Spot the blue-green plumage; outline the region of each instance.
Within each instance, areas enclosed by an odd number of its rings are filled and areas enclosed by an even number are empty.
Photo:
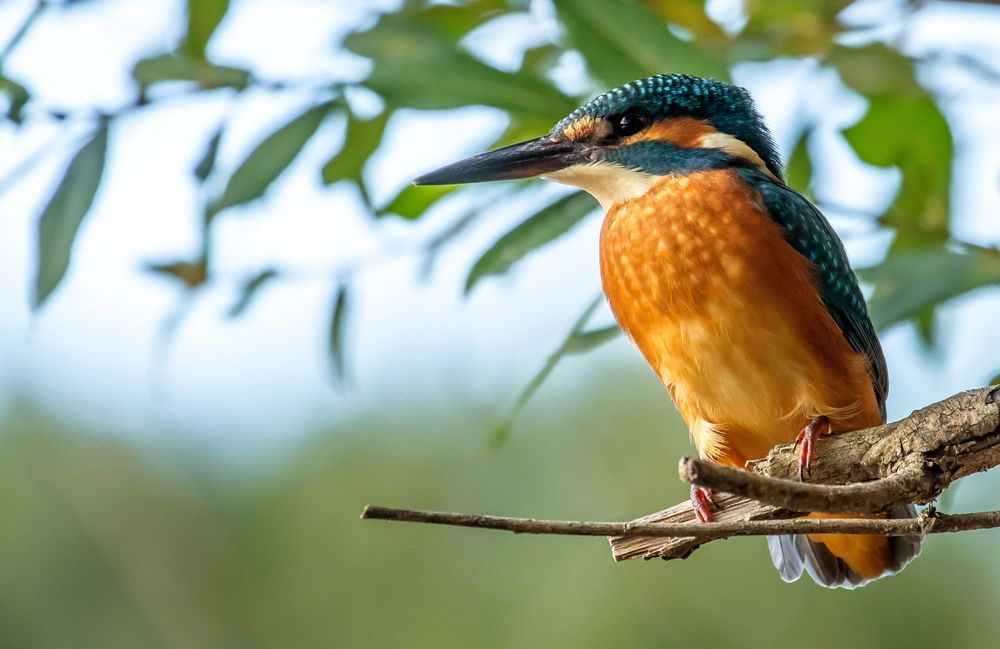
[[[690,117],[708,122],[719,132],[731,134],[752,148],[776,177],[782,178],[781,162],[766,124],[755,108],[750,94],[743,88],[719,81],[680,74],[657,75],[629,83],[600,95],[570,114],[555,127],[554,131],[559,131],[585,116],[600,118],[606,118],[632,110],[643,110],[656,122],[674,117]]]
[[[745,181],[757,190],[770,217],[786,231],[788,242],[813,265],[821,299],[853,349],[866,357],[883,421],[886,416],[885,404],[888,391],[888,376],[886,363],[879,341],[869,318],[866,305],[842,243],[827,220],[809,201],[787,186],[777,183],[758,170],[742,168],[737,171]]]

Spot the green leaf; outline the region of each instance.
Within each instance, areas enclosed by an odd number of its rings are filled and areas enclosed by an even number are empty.
[[[565,48],[559,46],[551,43],[547,43],[536,47],[530,48],[524,52],[519,72],[520,74],[539,75],[547,74],[555,65],[561,55],[565,52]]]
[[[216,130],[209,140],[203,153],[199,161],[193,170],[193,173],[200,182],[204,182],[211,173],[215,166],[218,150],[224,130],[224,126],[220,125]]]
[[[522,391],[509,411],[494,424],[487,438],[488,446],[494,449],[498,448],[507,440],[512,424],[517,416],[563,358],[567,356],[586,352],[614,338],[621,331],[615,325],[594,330],[585,331],[586,324],[596,309],[603,302],[603,296],[598,296],[588,306],[578,318],[562,343],[547,359],[539,371],[535,374]]]
[[[369,31],[350,35],[344,43],[352,51],[373,60],[375,66],[365,84],[380,95],[391,105],[427,109],[444,109],[477,104],[492,106],[514,113],[534,125],[536,132],[545,130],[575,108],[577,102],[558,91],[551,82],[539,75],[524,73],[508,73],[489,66],[459,47],[455,37],[429,20],[427,15],[410,9],[382,16],[376,26]]]
[[[960,251],[942,247],[934,249],[900,252],[891,255],[879,265],[859,271],[860,278],[875,285],[870,305],[870,314],[876,329],[883,329],[900,322],[917,318],[926,318],[925,312],[960,295],[981,287],[1000,283],[1000,252],[992,249],[976,248]]]
[[[815,0],[811,2],[802,2],[798,0],[750,0],[743,5],[747,15],[747,21],[731,53],[738,60],[769,60],[782,56],[813,56],[823,54],[843,28],[838,19],[838,15],[844,8],[846,3],[842,0]]]
[[[254,299],[262,288],[273,280],[279,277],[279,273],[273,269],[265,269],[252,276],[243,284],[238,298],[232,305],[226,314],[227,318],[233,319],[238,317],[245,313]]]
[[[249,202],[261,197],[272,183],[277,179],[296,158],[309,140],[315,133],[324,119],[340,101],[330,100],[312,107],[271,133],[254,148],[232,174],[221,196],[210,204],[207,211],[209,219],[223,209]]]
[[[678,25],[695,36],[698,41],[702,42],[706,40],[721,41],[725,39],[725,34],[721,27],[709,17],[706,11],[706,2],[702,0],[651,0],[647,3],[666,20],[670,23]]]
[[[178,281],[190,290],[202,285],[208,278],[207,265],[205,260],[192,261],[179,261],[163,263],[157,262],[147,263],[144,269],[148,272],[168,277]]]
[[[616,325],[608,325],[608,326],[596,329],[586,331],[582,331],[568,339],[561,350],[563,355],[573,355],[585,353],[600,346],[621,334],[621,329]]]
[[[572,0],[555,0],[557,12],[571,43],[585,57],[589,71],[607,85],[614,86],[669,70],[726,80],[729,72],[721,59],[695,42],[682,40],[669,31],[665,22],[650,8],[637,0],[609,0],[601,3]]]
[[[381,217],[391,213],[406,219],[416,220],[428,209],[438,201],[452,194],[462,187],[457,185],[417,186],[407,185],[385,206],[377,211],[377,216]]]
[[[836,67],[842,79],[845,83],[865,96],[870,96],[888,93],[921,96],[926,94],[918,82],[915,75],[914,60],[889,47],[882,43],[874,43],[860,47],[833,46],[826,58],[826,62]]]
[[[948,235],[951,163],[953,151],[951,134],[947,123],[930,96],[887,94],[870,97],[870,108],[862,120],[843,133],[861,159],[873,165],[898,167],[902,177],[901,187],[889,215],[882,221],[900,229],[900,242],[921,240],[921,245],[938,244]]]
[[[534,250],[554,240],[568,231],[583,218],[593,212],[596,207],[592,198],[583,192],[574,192],[556,201],[519,224],[496,241],[475,263],[470,272],[465,285],[466,293],[470,292],[477,283],[485,277],[504,273],[518,261]]]
[[[1000,385],[1000,374],[995,375],[990,381],[988,385],[992,386],[995,385]]]
[[[328,348],[331,376],[336,383],[342,384],[346,381],[347,375],[345,344],[345,326],[349,305],[349,293],[347,285],[338,285],[335,292],[328,330]]]
[[[787,184],[794,189],[805,196],[809,197],[813,171],[808,149],[808,141],[811,131],[807,129],[803,131],[787,163],[785,171]]]
[[[186,55],[197,58],[204,58],[206,47],[211,37],[224,17],[229,7],[229,0],[187,0],[187,32],[180,50]]]
[[[164,81],[191,81],[196,83],[198,87],[206,90],[227,87],[243,89],[249,84],[251,73],[245,69],[213,64],[202,59],[170,54],[164,54],[140,60],[134,67],[132,73],[134,79],[140,86],[145,87]]]
[[[38,262],[31,307],[36,310],[42,306],[63,279],[70,263],[74,239],[83,220],[91,207],[102,177],[105,164],[108,130],[104,123],[74,156],[57,188],[44,209],[38,223]]]
[[[477,27],[494,18],[512,12],[511,6],[504,0],[474,0],[458,5],[435,4],[426,7],[420,12],[423,20],[457,40],[461,38]]]
[[[24,107],[30,99],[30,94],[24,86],[7,77],[0,75],[0,95],[6,96],[7,102],[6,117],[16,124],[20,124],[22,120],[22,111]]]
[[[325,164],[322,170],[322,180],[328,185],[343,180],[349,180],[355,183],[365,200],[366,204],[371,205],[369,194],[363,179],[363,171],[365,164],[380,144],[390,115],[390,111],[386,111],[370,120],[360,120],[352,113],[348,113],[348,118],[345,139],[340,151]]]

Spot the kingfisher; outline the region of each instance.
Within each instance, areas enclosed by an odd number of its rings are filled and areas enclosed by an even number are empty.
[[[826,218],[811,202],[786,184],[777,148],[747,89],[723,82],[680,74],[665,74],[637,80],[604,93],[572,112],[544,136],[463,159],[414,179],[416,185],[440,185],[541,177],[582,189],[592,195],[606,212],[600,234],[600,266],[603,289],[617,322],[662,381],[683,418],[701,458],[744,470],[747,461],[764,457],[775,444],[796,443],[800,480],[807,474],[819,439],[832,430],[855,430],[885,423],[888,380],[886,361],[843,245]],[[900,570],[920,552],[920,538],[830,534],[768,537],[771,558],[784,581],[796,581],[805,571],[821,586],[852,588]],[[698,521],[710,521],[716,503],[710,490],[692,486],[691,501]],[[886,513],[892,517],[914,517],[917,510],[908,505]],[[811,517],[836,517],[815,512]]]

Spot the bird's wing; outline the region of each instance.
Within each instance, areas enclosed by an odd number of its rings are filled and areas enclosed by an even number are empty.
[[[759,191],[765,207],[771,218],[785,230],[788,242],[814,265],[821,298],[852,348],[866,357],[883,422],[886,418],[885,403],[888,392],[888,373],[883,351],[868,315],[866,304],[842,243],[827,220],[811,202],[793,190],[752,169],[739,169],[741,176]]]

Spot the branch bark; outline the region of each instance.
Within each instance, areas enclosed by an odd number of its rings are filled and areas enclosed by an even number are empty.
[[[803,483],[790,479],[798,473],[798,458],[792,445],[778,446],[762,459],[748,463],[749,472],[723,467],[705,461],[685,458],[679,466],[682,480],[720,491],[714,523],[697,523],[689,501],[629,522],[558,521],[366,506],[361,518],[463,526],[532,534],[553,534],[609,537],[615,561],[638,557],[672,559],[685,557],[706,542],[731,536],[834,533],[903,536],[1000,527],[1000,511],[953,515],[924,514],[914,519],[831,518],[817,519],[794,518],[812,510],[848,515],[881,512],[902,504],[930,502],[955,480],[1000,464],[1000,385],[961,393],[922,409],[897,422],[864,430],[831,434],[821,439],[809,479],[819,484]]]
[[[775,447],[765,458],[748,463],[749,472],[719,467],[700,460],[681,461],[681,479],[735,496],[735,504],[722,503],[716,518],[722,520],[728,506],[736,506],[747,520],[785,519],[814,510],[837,513],[868,513],[888,510],[895,505],[927,503],[937,497],[953,481],[1000,464],[1000,385],[961,393],[912,413],[909,417],[894,423],[857,431],[835,433],[821,438],[808,480],[821,484],[805,484],[792,480],[798,470],[798,456],[792,444]],[[685,558],[705,541],[697,538],[627,537],[617,536],[609,539],[615,560],[635,558]],[[689,504],[683,504],[637,519],[635,523],[688,522],[696,520]]]
[[[565,521],[451,512],[416,510],[367,505],[360,518],[367,520],[381,520],[508,531],[517,534],[535,534],[577,536],[603,536],[616,535],[625,538],[690,536],[703,542],[736,536],[756,536],[780,534],[807,534],[824,533],[899,536],[955,532],[1000,527],[1000,511],[995,511],[953,515],[927,514],[908,519],[803,519],[738,521],[701,523],[697,522],[663,523]]]

